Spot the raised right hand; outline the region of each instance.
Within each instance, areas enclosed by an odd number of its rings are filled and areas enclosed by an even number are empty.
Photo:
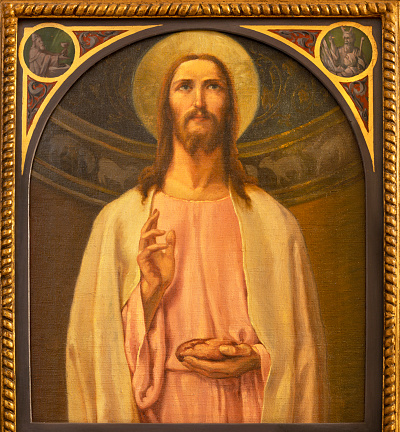
[[[167,288],[171,283],[174,276],[175,268],[175,262],[174,253],[176,236],[174,231],[168,231],[165,243],[157,243],[156,238],[165,234],[165,231],[157,228],[158,221],[160,213],[155,209],[146,222],[141,231],[141,235],[139,245],[139,253],[137,257],[137,261],[141,272],[141,288],[143,301],[146,302],[154,297],[161,298]]]

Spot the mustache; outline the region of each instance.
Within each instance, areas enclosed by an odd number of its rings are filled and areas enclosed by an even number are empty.
[[[183,123],[185,127],[186,126],[190,120],[196,117],[200,116],[204,118],[205,119],[210,119],[215,124],[217,121],[216,117],[206,109],[204,108],[193,108],[192,110],[188,111],[185,115],[183,119]]]

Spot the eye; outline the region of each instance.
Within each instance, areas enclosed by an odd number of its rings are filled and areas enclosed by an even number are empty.
[[[212,83],[208,85],[208,88],[212,90],[218,90],[222,89],[221,85],[217,83]]]
[[[191,88],[190,84],[186,83],[182,83],[182,84],[178,86],[177,90],[180,91],[189,91]]]

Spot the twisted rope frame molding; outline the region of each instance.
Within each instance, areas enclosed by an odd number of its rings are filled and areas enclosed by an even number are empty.
[[[1,12],[3,22],[2,27],[3,68],[2,91],[1,175],[2,181],[1,225],[2,341],[1,362],[1,416],[2,432],[16,431],[15,321],[15,171],[16,87],[17,47],[16,36],[19,17],[46,18],[150,17],[186,17],[269,17],[273,16],[294,17],[379,17],[382,21],[383,53],[383,106],[384,180],[384,324],[383,347],[383,402],[382,431],[400,431],[398,412],[399,398],[399,385],[396,376],[396,364],[399,354],[397,349],[399,341],[399,313],[397,248],[398,236],[398,188],[399,176],[397,151],[399,143],[398,125],[399,121],[398,101],[399,97],[399,79],[398,50],[400,1],[355,3],[337,1],[320,4],[311,1],[306,3],[249,2],[243,3],[115,3],[40,3],[35,2],[13,3],[4,3]]]
[[[2,313],[1,392],[2,396],[1,415],[2,431],[14,431],[16,415],[16,396],[15,391],[16,387],[15,366],[15,138],[16,116],[16,42],[17,20],[11,6],[5,6],[3,10],[2,47],[4,55],[3,60],[2,94],[3,98],[2,109],[1,160],[2,193],[1,214],[1,257]]]
[[[369,2],[365,4],[345,2],[328,2],[321,4],[311,2],[297,3],[273,2],[248,2],[242,3],[212,2],[208,3],[186,2],[165,3],[161,2],[147,3],[127,3],[119,2],[110,4],[89,2],[77,3],[44,3],[30,2],[5,4],[5,10],[13,11],[15,17],[102,17],[206,17],[235,16],[239,17],[284,16],[300,16],[304,17],[315,16],[332,16],[336,17],[343,16],[385,16],[384,21],[390,21],[388,14],[396,14],[396,7],[395,2]]]

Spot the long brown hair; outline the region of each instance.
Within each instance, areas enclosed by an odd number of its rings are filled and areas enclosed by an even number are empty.
[[[224,122],[224,128],[222,136],[224,169],[225,173],[225,180],[230,182],[235,192],[250,205],[250,199],[245,190],[245,184],[255,184],[257,180],[246,174],[241,163],[238,159],[238,153],[236,145],[236,141],[238,130],[238,113],[236,97],[230,73],[224,64],[214,56],[206,54],[189,54],[176,61],[171,67],[165,77],[162,85],[159,102],[158,121],[158,146],[155,160],[153,164],[143,170],[139,178],[139,189],[144,200],[145,200],[151,187],[156,186],[156,190],[161,190],[164,184],[165,177],[173,156],[173,118],[169,100],[170,87],[176,71],[181,64],[193,60],[205,60],[213,62],[220,69],[227,83],[228,96],[228,100]]]

